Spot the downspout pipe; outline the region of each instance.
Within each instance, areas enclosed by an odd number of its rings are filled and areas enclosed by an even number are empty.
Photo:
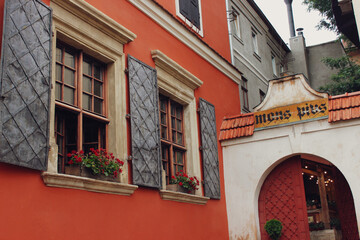
[[[295,37],[295,32],[294,21],[292,8],[292,4],[293,0],[284,0],[285,3],[287,7],[288,18],[290,34],[290,37]]]
[[[232,38],[231,23],[232,11],[229,6],[229,1],[227,0],[225,0],[226,6],[226,13],[227,19],[228,31],[229,41],[230,49],[231,59],[231,63],[234,65],[233,47]]]

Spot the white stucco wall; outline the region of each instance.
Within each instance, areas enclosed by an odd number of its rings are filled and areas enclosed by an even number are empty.
[[[335,123],[328,123],[326,119],[257,131],[250,137],[246,137],[222,142],[223,150],[225,185],[225,189],[228,219],[230,239],[260,239],[260,233],[258,215],[258,197],[263,182],[272,169],[282,161],[293,155],[300,154],[311,154],[326,159],[335,165],[343,174],[349,183],[354,199],[358,225],[360,222],[360,189],[359,185],[360,179],[360,119],[358,119]]]

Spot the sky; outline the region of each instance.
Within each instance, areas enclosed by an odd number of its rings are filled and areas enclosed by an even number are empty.
[[[307,46],[312,46],[331,41],[336,39],[336,34],[330,31],[326,30],[319,30],[315,27],[321,18],[318,12],[313,11],[308,13],[307,6],[302,4],[302,0],[293,0],[292,4],[294,20],[295,30],[298,28],[304,28],[303,32]],[[272,24],[285,43],[289,43],[290,33],[288,21],[287,10],[284,0],[254,0],[260,8],[267,18]]]

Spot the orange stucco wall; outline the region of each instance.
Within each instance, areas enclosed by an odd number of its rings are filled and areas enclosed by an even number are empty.
[[[209,200],[205,206],[161,200],[158,190],[143,188],[141,187],[130,197],[51,187],[46,187],[41,177],[41,172],[6,164],[0,163],[0,240],[35,239],[85,239],[89,240],[112,239],[228,239],[228,230],[225,199],[222,154],[220,145],[218,145],[219,153],[221,184],[221,200]],[[224,115],[236,115],[240,109],[238,85],[231,80],[154,22],[127,1],[123,0],[114,1],[108,0],[86,0],[91,4],[136,34],[138,38],[124,47],[125,54],[129,54],[154,67],[154,63],[151,57],[150,51],[158,49],[203,81],[203,85],[194,92],[197,100],[201,97],[215,105],[217,126],[218,132]],[[225,8],[225,1],[221,0],[211,1],[210,7],[203,5],[204,40],[228,60],[230,54],[227,31]],[[172,13],[175,12],[175,5],[169,0],[158,1]],[[2,19],[4,0],[0,0],[0,19]],[[218,10],[223,10],[224,14],[219,14]],[[50,4],[48,0],[44,3]],[[2,34],[2,23],[0,29]]]

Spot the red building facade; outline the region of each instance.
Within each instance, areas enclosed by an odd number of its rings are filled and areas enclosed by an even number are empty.
[[[215,1],[206,5],[204,1],[151,1],[123,0],[119,1],[73,0],[36,1],[0,0],[0,9],[4,16],[1,79],[1,130],[0,177],[1,239],[169,239],[227,239],[229,235],[225,202],[222,151],[217,138],[222,118],[226,115],[235,115],[240,109],[238,85],[242,76],[230,63],[225,1]],[[116,183],[89,178],[69,172],[69,151],[88,151],[92,148],[104,148],[125,163]],[[166,184],[181,170],[200,179],[200,187],[193,195],[169,191]]]

